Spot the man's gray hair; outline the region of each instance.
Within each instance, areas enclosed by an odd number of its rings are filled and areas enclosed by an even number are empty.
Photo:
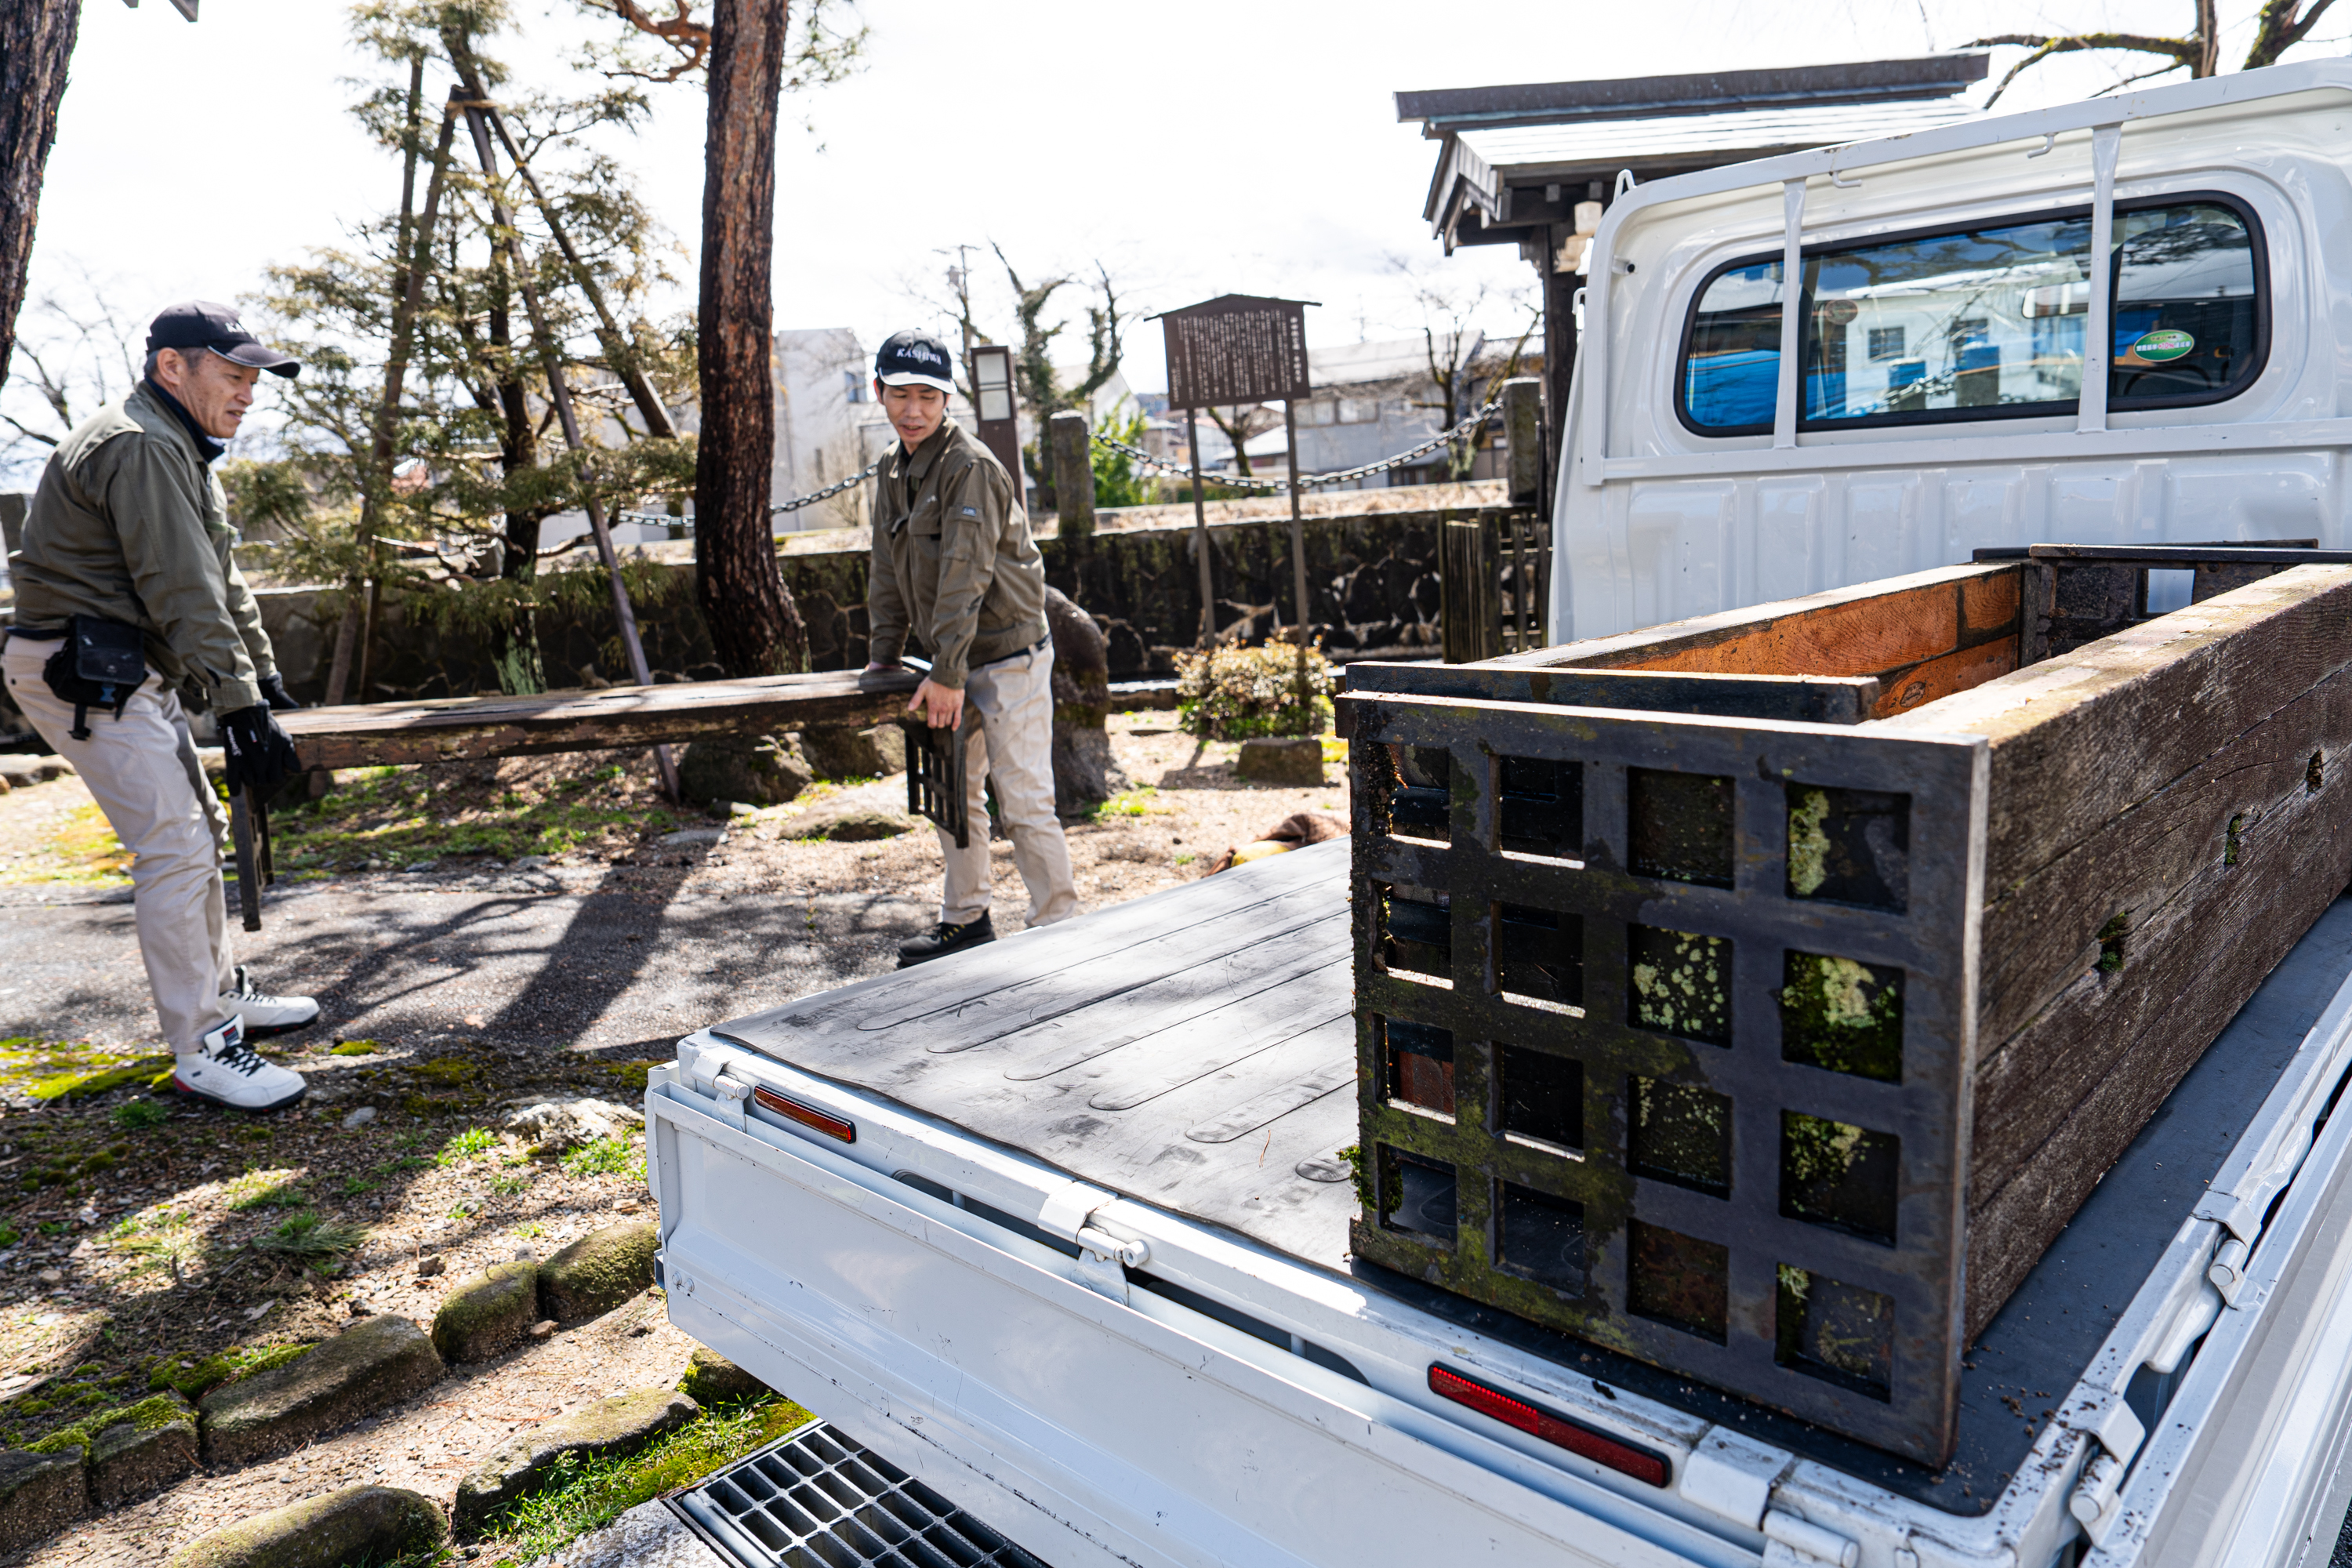
[[[186,368],[193,372],[197,356],[213,351],[203,347],[178,347],[170,351],[180,354]],[[157,349],[148,352],[144,363],[144,376],[151,381],[155,380],[161,353],[166,350]]]

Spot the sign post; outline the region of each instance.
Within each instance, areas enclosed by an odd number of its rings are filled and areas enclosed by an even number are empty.
[[[1027,488],[1020,455],[1011,349],[1008,345],[980,344],[969,350],[975,397],[976,436],[1004,468],[1014,487],[1016,500],[1026,502]]]
[[[1202,643],[1214,639],[1213,584],[1197,432],[1197,411],[1202,407],[1283,401],[1287,438],[1296,622],[1303,626],[1310,615],[1305,563],[1293,402],[1310,394],[1309,366],[1304,338],[1304,309],[1314,302],[1228,294],[1162,315],[1171,410],[1182,409],[1187,418],[1202,591]]]

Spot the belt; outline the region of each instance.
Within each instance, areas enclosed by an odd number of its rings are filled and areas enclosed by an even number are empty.
[[[6,630],[8,637],[34,641],[58,640],[68,637],[68,630],[63,627],[47,628],[25,626],[12,626]]]
[[[990,660],[968,666],[969,668],[989,668],[995,664],[1034,654],[1046,648],[1052,642],[1050,631],[1047,637],[1030,646]]]

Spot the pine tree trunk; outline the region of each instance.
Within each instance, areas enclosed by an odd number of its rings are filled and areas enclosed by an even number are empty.
[[[806,630],[778,571],[768,506],[774,443],[771,290],[776,129],[782,63],[788,41],[789,0],[714,0],[708,75],[708,111],[698,352],[701,421],[696,479],[697,597],[721,667],[737,678],[805,670],[808,663]]]
[[[0,379],[5,379],[13,349],[16,324],[23,300],[47,159],[54,139],[57,110],[67,83],[68,64],[77,37],[80,0],[37,0],[0,6]]]

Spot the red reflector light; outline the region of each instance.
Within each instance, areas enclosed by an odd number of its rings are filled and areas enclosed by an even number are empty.
[[[794,1122],[847,1143],[855,1143],[856,1128],[853,1122],[791,1099],[765,1087],[755,1087],[752,1097],[757,1104]]]
[[[1670,1465],[1663,1456],[1636,1447],[1433,1363],[1428,1370],[1428,1385],[1433,1393],[1475,1410],[1549,1443],[1559,1446],[1602,1466],[1662,1489],[1670,1483]]]

